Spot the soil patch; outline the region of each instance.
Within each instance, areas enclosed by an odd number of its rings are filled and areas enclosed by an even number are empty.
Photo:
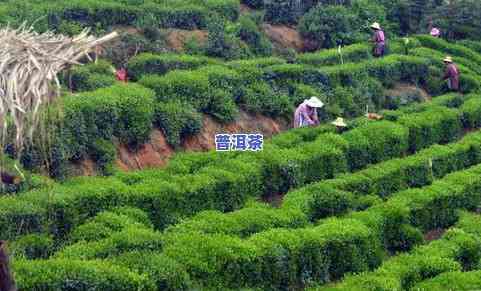
[[[424,102],[428,102],[432,100],[432,97],[422,88],[417,87],[411,84],[403,83],[397,83],[394,88],[385,91],[385,95],[390,96],[399,96],[406,95],[415,96],[417,95],[421,97],[421,101]]]
[[[290,48],[294,49],[299,52],[304,51],[304,40],[300,34],[296,29],[283,25],[274,25],[265,23],[267,24],[262,24],[262,28],[268,37],[274,44],[284,48]]]
[[[187,30],[173,29],[168,32],[166,39],[168,46],[178,52],[183,52],[186,42],[194,38],[200,45],[204,44],[207,40],[208,32],[201,30],[191,30],[193,31]]]
[[[425,241],[429,242],[440,239],[443,235],[445,233],[446,229],[435,229],[430,231],[426,233],[425,233],[424,237]]]
[[[270,204],[273,207],[279,208],[282,204],[284,196],[284,194],[281,194],[277,193],[279,194],[268,195],[270,196],[265,196],[260,199],[262,202]]]
[[[288,129],[289,125],[287,121],[280,119],[274,119],[258,114],[251,114],[241,110],[239,115],[234,122],[227,124],[221,124],[210,116],[204,115],[203,125],[199,133],[182,141],[181,148],[186,151],[205,151],[215,149],[215,134],[224,133],[262,133],[265,139]],[[152,131],[149,142],[136,151],[132,151],[125,145],[117,144],[117,154],[118,158],[116,162],[117,166],[124,171],[144,169],[149,168],[166,166],[170,158],[175,154],[175,150],[168,144],[162,131],[156,129]]]
[[[252,12],[253,10],[253,9],[249,7],[250,6],[244,4],[240,4],[240,13],[243,14],[248,14]]]

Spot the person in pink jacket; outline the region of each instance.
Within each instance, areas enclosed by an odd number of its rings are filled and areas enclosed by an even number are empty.
[[[434,37],[439,38],[441,34],[440,30],[438,28],[434,27],[433,27],[430,32],[430,35]]]
[[[312,97],[299,105],[295,112],[294,117],[294,128],[297,128],[307,126],[314,126],[319,124],[319,121],[317,113],[317,108],[322,108],[325,104],[316,97]]]
[[[385,48],[386,42],[385,35],[379,23],[376,22],[371,25],[371,29],[373,29],[374,33],[372,38],[372,42],[374,42],[374,44],[373,55],[376,57],[380,57],[384,56],[385,52]]]
[[[444,77],[443,78],[444,80],[448,80],[448,88],[453,91],[459,91],[460,87],[459,81],[460,73],[458,68],[454,63],[451,57],[447,56],[443,60],[446,66],[445,73]]]

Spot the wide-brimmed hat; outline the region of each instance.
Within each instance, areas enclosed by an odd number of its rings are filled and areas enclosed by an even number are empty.
[[[347,125],[344,121],[344,119],[340,117],[339,116],[336,120],[331,123],[332,124],[338,127],[346,127]]]
[[[432,37],[433,36],[439,36],[440,34],[440,30],[437,28],[433,28],[430,33]]]
[[[374,22],[370,27],[374,29],[380,30],[381,28],[380,24],[378,22]]]
[[[445,62],[452,63],[453,62],[452,57],[448,56],[447,56],[442,60]]]
[[[314,96],[307,100],[305,100],[305,102],[308,106],[316,108],[320,108],[324,106],[324,103],[316,97]]]

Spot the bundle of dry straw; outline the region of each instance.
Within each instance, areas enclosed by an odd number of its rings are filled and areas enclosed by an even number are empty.
[[[51,31],[40,33],[35,32],[32,27],[24,24],[18,28],[7,27],[0,29],[0,130],[2,146],[5,144],[8,133],[8,122],[12,122],[15,133],[15,145],[18,150],[22,148],[26,140],[31,139],[38,124],[38,116],[40,107],[54,100],[60,93],[60,84],[57,76],[59,72],[73,64],[77,64],[82,57],[87,56],[89,52],[97,46],[116,38],[118,34],[114,32],[100,38],[89,35],[89,29],[85,30],[75,37],[70,37],[55,34]]]

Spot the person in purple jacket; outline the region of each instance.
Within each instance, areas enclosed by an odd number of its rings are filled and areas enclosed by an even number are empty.
[[[371,25],[371,29],[373,29],[374,33],[372,38],[372,42],[374,42],[374,44],[373,55],[376,57],[380,57],[384,56],[385,50],[385,46],[386,42],[385,35],[379,23],[376,22]]]
[[[451,57],[447,56],[443,60],[446,66],[445,74],[443,78],[444,80],[448,80],[448,88],[453,91],[459,91],[460,87],[459,80],[460,73],[458,68],[454,63]]]
[[[295,112],[294,117],[294,128],[297,128],[307,126],[314,126],[319,124],[319,121],[317,113],[317,108],[322,108],[325,104],[316,97],[311,97],[310,99],[306,100],[298,106]]]

